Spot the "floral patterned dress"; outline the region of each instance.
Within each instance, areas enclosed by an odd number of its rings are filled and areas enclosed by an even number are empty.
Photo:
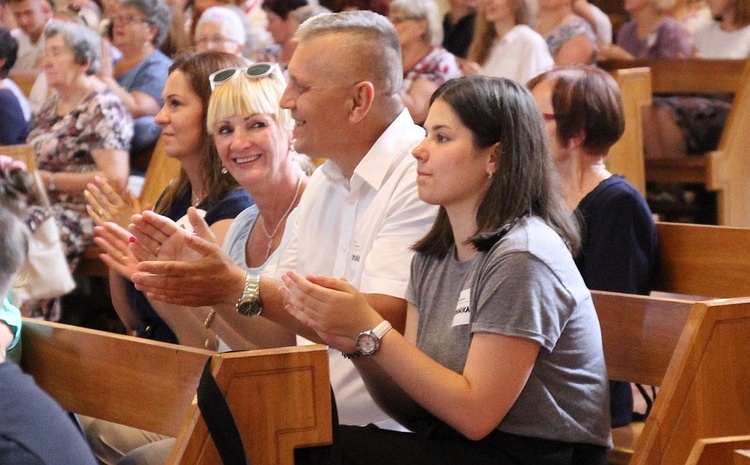
[[[426,79],[440,85],[450,79],[460,77],[461,73],[460,68],[455,56],[441,47],[433,47],[420,61],[404,74],[403,88],[403,92],[408,92],[415,81],[419,79]]]
[[[33,127],[26,141],[35,148],[37,168],[55,173],[66,172],[80,173],[98,171],[91,152],[98,149],[122,150],[126,157],[133,133],[133,123],[124,105],[116,95],[108,90],[91,92],[72,112],[64,116],[56,115],[58,96],[54,95],[48,99],[38,113],[34,115]],[[73,269],[81,255],[93,242],[93,221],[88,217],[82,192],[75,195],[56,191],[48,192],[51,206],[50,211],[39,205],[30,205],[28,225],[33,230],[52,214],[57,221],[69,265]]]

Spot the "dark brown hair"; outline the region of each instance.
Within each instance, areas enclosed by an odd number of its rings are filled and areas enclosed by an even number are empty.
[[[202,142],[198,150],[201,154],[204,161],[206,186],[210,189],[207,196],[208,202],[215,203],[226,197],[229,193],[239,187],[235,179],[229,174],[222,173],[222,165],[212,139],[207,133],[206,120],[208,105],[211,94],[209,79],[210,74],[223,68],[245,66],[246,62],[243,57],[223,52],[212,51],[198,54],[191,52],[176,57],[169,70],[170,74],[176,71],[181,71],[187,79],[191,88],[201,100],[202,106],[202,126],[194,129],[203,135]],[[159,213],[165,213],[176,199],[186,194],[190,188],[190,183],[185,171],[181,169],[179,178],[169,185],[158,202],[155,209]]]
[[[580,247],[580,239],[577,225],[558,194],[557,179],[549,152],[545,127],[533,98],[528,90],[518,83],[507,79],[482,76],[473,76],[450,80],[437,89],[431,98],[431,104],[438,100],[445,102],[472,133],[475,147],[487,148],[499,142],[500,148],[496,173],[476,212],[477,231],[469,240],[479,252],[489,250],[501,237],[506,226],[526,214],[532,214],[542,219],[560,235],[575,255]],[[417,252],[444,258],[455,241],[445,207],[441,206],[431,231],[413,247]]]
[[[610,148],[623,134],[625,122],[621,95],[618,85],[608,73],[600,69],[584,65],[572,65],[553,69],[530,80],[528,86],[531,90],[543,81],[550,81],[552,85],[552,105],[557,125],[557,138],[560,144],[564,146],[573,138],[583,136],[582,149],[591,154],[606,154]]]

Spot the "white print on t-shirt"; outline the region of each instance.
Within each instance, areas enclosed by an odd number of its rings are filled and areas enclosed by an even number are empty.
[[[455,326],[468,325],[469,324],[470,316],[470,311],[469,304],[470,306],[471,288],[462,290],[459,296],[453,320],[452,325],[454,328]]]

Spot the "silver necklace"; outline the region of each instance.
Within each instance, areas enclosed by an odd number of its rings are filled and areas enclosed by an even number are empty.
[[[295,204],[299,194],[301,187],[302,181],[304,176],[301,175],[298,180],[294,197],[293,198],[287,209],[273,230],[271,234],[268,233],[266,227],[266,222],[265,218],[261,215],[262,221],[262,231],[268,240],[267,250],[266,255],[266,260],[270,257],[272,246],[273,248],[274,237],[278,232],[280,227],[286,218],[293,208]]]

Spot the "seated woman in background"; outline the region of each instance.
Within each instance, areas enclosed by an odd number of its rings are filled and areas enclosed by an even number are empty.
[[[83,438],[69,417],[56,402],[39,388],[31,377],[23,373],[17,364],[20,350],[21,313],[6,300],[11,286],[26,257],[29,245],[29,232],[19,217],[24,207],[25,196],[32,184],[30,176],[23,171],[26,167],[8,157],[0,155],[0,296],[6,301],[0,310],[0,388],[0,464],[68,464],[95,465],[96,462]]]
[[[412,263],[405,335],[397,333],[348,282],[333,277],[284,275],[288,312],[317,332],[321,339],[350,357],[380,405],[416,434],[380,430],[374,427],[336,426],[332,446],[296,450],[296,464],[430,463],[435,464],[605,464],[610,437],[605,368],[599,324],[591,296],[571,257],[580,244],[576,225],[554,187],[554,175],[543,123],[529,91],[511,80],[474,76],[449,81],[435,92],[426,122],[427,138],[412,152],[418,162],[418,197],[441,208],[431,231],[414,246],[417,252]]]
[[[100,65],[101,41],[99,35],[87,27],[79,24],[52,21],[45,28],[45,50],[42,62],[48,85],[56,91],[35,116],[33,126],[26,141],[34,147],[39,175],[47,188],[51,205],[51,212],[39,205],[31,205],[28,210],[30,227],[34,231],[50,214],[55,216],[70,267],[74,268],[81,254],[93,243],[93,223],[86,213],[83,189],[97,176],[107,179],[119,191],[125,187],[129,172],[128,148],[133,132],[132,120],[119,97],[109,90],[94,76]],[[30,306],[33,313],[41,312],[45,317],[56,319],[59,315],[58,300]]]
[[[228,66],[244,66],[244,58],[222,52],[207,52],[179,56],[173,64],[164,89],[164,106],[156,116],[156,122],[162,126],[166,155],[178,160],[182,168],[178,179],[169,185],[158,201],[155,210],[182,224],[189,226],[186,216],[189,207],[195,207],[205,219],[217,241],[221,243],[235,217],[253,203],[249,194],[240,188],[234,178],[224,170],[211,139],[207,134],[206,117],[211,88],[208,81],[211,73]],[[137,290],[129,279],[139,261],[127,249],[127,234],[124,229],[133,214],[142,212],[137,202],[125,200],[102,179],[87,186],[86,198],[89,203],[88,212],[97,223],[95,243],[109,253],[101,256],[110,269],[110,290],[115,310],[127,329],[140,337],[203,348],[216,349],[213,336],[203,325],[209,309],[195,309],[199,316],[191,318],[191,309],[149,300],[142,292]],[[96,456],[102,463],[113,465],[129,451],[147,443],[165,438],[160,435],[108,422],[81,417],[81,422]],[[126,234],[124,241],[118,234],[118,230]],[[111,221],[107,228],[102,227],[105,221]]]
[[[729,99],[712,96],[703,97],[672,97],[654,98],[651,110],[644,113],[644,145],[646,157],[681,157],[686,155],[701,154],[717,148],[723,127],[731,107]],[[718,19],[701,29],[697,30],[693,36],[696,57],[712,59],[745,59],[750,57],[750,0],[707,0],[713,17]]]
[[[614,79],[604,71],[592,67],[574,66],[554,70],[534,78],[529,85],[546,122],[555,167],[560,177],[564,196],[569,208],[582,221],[582,250],[574,260],[588,288],[598,290],[646,295],[651,292],[651,279],[656,262],[657,242],[656,229],[650,209],[640,192],[620,176],[613,175],[606,169],[605,160],[610,147],[621,137],[625,123],[620,92]],[[633,399],[629,383],[612,381],[610,385],[611,418],[613,427],[626,425],[633,420]]]
[[[195,35],[194,40],[196,52],[202,52],[216,50],[243,56],[244,49],[246,41],[246,32],[245,27],[237,12],[229,8],[221,6],[216,6],[206,9],[199,19],[195,29]]]
[[[260,52],[256,58],[257,61],[264,62],[277,62],[285,72],[288,63],[296,47],[296,43],[292,39],[296,31],[300,24],[290,13],[298,8],[308,5],[308,0],[264,0],[262,4],[262,8],[268,18],[267,29],[270,33],[273,39],[274,44]]]
[[[24,144],[29,131],[30,110],[28,102],[19,89],[8,77],[8,73],[16,61],[18,49],[18,42],[7,29],[0,27],[0,122],[0,145]]]
[[[622,26],[618,33],[616,45],[599,50],[598,60],[615,59],[671,59],[688,58],[693,55],[693,46],[691,37],[681,23],[670,17],[667,13],[675,4],[677,0],[626,0],[623,7],[631,16],[631,20]]]
[[[434,0],[395,0],[390,4],[389,17],[395,28],[401,46],[404,76],[402,91],[403,100],[415,123],[422,124],[427,114],[430,96],[440,85],[450,79],[462,76],[456,57],[442,47],[443,31],[438,7]]]
[[[170,11],[164,0],[122,0],[112,18],[112,43],[123,55],[115,64],[110,56],[109,46],[103,48],[102,66],[98,75],[108,88],[117,94],[123,102],[135,123],[135,132],[132,142],[131,153],[137,155],[154,146],[158,138],[160,130],[154,122],[154,117],[163,103],[161,96],[171,62],[169,58],[157,49],[168,33],[170,22]]]
[[[534,0],[485,0],[480,6],[475,26],[475,32],[467,59],[460,64],[464,75],[479,74],[512,79],[519,83],[524,84],[533,77],[552,68],[554,63],[546,43],[542,37],[530,27],[534,20]]]
[[[551,55],[557,65],[563,65],[579,63],[586,64],[595,63],[597,51],[597,39],[591,25],[583,18],[575,13],[573,7],[574,0],[539,0],[539,10],[535,30],[545,38]]]

